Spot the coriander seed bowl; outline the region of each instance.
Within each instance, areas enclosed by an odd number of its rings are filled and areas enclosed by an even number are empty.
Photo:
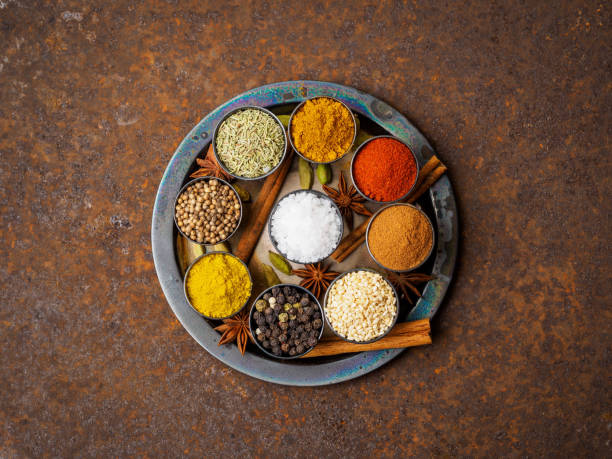
[[[291,146],[296,153],[303,159],[312,164],[331,164],[337,162],[348,154],[349,154],[355,142],[358,131],[358,125],[354,114],[350,108],[343,102],[333,97],[327,96],[317,96],[304,100],[295,107],[290,116],[288,124],[288,139]],[[292,127],[295,114],[299,112],[307,102],[312,101],[317,99],[330,99],[342,105],[349,113],[351,117],[353,125],[353,136],[350,144],[344,152],[335,159],[327,162],[319,162],[305,156],[295,145],[293,137]]]
[[[275,359],[288,360],[299,358],[310,352],[318,343],[324,331],[324,314],[319,302],[310,291],[298,285],[290,284],[279,284],[262,291],[252,304],[249,316],[249,325],[251,334],[257,346],[265,355]],[[293,317],[288,313],[297,311],[290,309],[295,306],[287,300],[292,299],[303,309]],[[293,289],[299,298],[288,298],[286,289]],[[276,309],[274,309],[280,296],[287,302]],[[295,340],[306,341],[306,345],[301,349]],[[310,316],[305,312],[306,307],[310,308]],[[304,298],[308,298],[307,304],[301,303]],[[268,314],[264,313],[268,307],[272,309]],[[288,354],[293,346],[294,355]],[[273,305],[269,302],[271,298],[275,299]],[[278,353],[273,353],[276,346]],[[302,337],[305,332],[308,338]],[[301,330],[296,333],[292,330]],[[286,344],[286,348],[281,347]]]
[[[228,182],[220,178],[209,176],[194,179],[185,184],[178,193],[174,205],[174,220],[176,228],[182,236],[195,243],[201,245],[215,245],[226,241],[232,237],[239,227],[241,222],[243,213],[242,202],[239,195],[233,186]],[[210,218],[207,224],[203,220],[207,211],[203,207],[206,203],[205,193],[211,193],[206,190],[212,180],[221,184],[221,188],[219,191],[221,197],[219,201],[223,209],[230,211],[234,214],[229,218],[227,223],[223,222],[223,215],[218,213],[219,207],[215,207],[215,215],[219,215],[210,223]],[[187,223],[179,215],[179,206],[183,205],[184,201],[181,197],[192,186],[202,187],[196,189],[200,194],[194,197],[193,211],[199,214]],[[201,238],[200,239],[195,231],[195,238],[191,236],[191,231],[197,230],[200,227]],[[230,201],[234,202],[234,207],[229,210]],[[213,235],[213,230],[216,235],[208,239],[207,233]],[[189,211],[191,207],[187,209],[183,206],[181,211]],[[222,222],[225,226],[221,229],[217,229]],[[213,225],[215,221],[221,221],[217,225]],[[188,199],[187,205],[191,206],[190,199]],[[231,199],[232,195],[236,197],[236,200]],[[238,211],[238,216],[235,215],[235,211]],[[227,189],[223,188],[225,186],[229,187]],[[234,208],[237,204],[238,208]],[[231,220],[235,218],[235,222]],[[218,235],[215,231],[219,231]],[[212,227],[215,226],[214,231]]]
[[[183,290],[185,298],[190,307],[198,314],[203,317],[210,320],[223,320],[231,317],[240,312],[247,304],[252,294],[253,284],[253,280],[248,266],[238,257],[228,252],[214,251],[202,255],[195,260],[193,262],[188,268],[183,279]],[[244,268],[249,285],[248,290],[248,294],[243,302],[238,307],[233,309],[231,313],[218,317],[203,313],[194,306],[188,292],[188,279],[193,268],[202,260],[207,257],[219,256],[217,255],[221,255],[230,257],[238,262],[236,266],[240,265]]]
[[[359,145],[351,159],[350,168],[350,174],[353,185],[359,194],[368,201],[380,204],[390,204],[402,201],[408,197],[414,190],[418,181],[420,169],[419,163],[417,158],[410,147],[403,141],[395,136],[387,135],[380,135],[368,139]],[[404,145],[410,152],[416,168],[416,173],[415,178],[410,188],[401,196],[395,200],[387,201],[378,200],[366,194],[360,187],[358,182],[355,178],[354,167],[355,169],[355,162],[359,155],[367,145],[376,140],[385,138],[392,139]]]
[[[430,257],[436,244],[436,236],[435,229],[431,220],[426,213],[416,206],[408,203],[393,203],[379,209],[370,219],[367,226],[365,239],[368,252],[371,258],[375,261],[377,265],[386,270],[399,273],[404,273],[412,271],[422,266]],[[375,220],[380,214],[389,209],[397,206],[404,206],[412,208],[419,212],[420,215],[427,221],[432,239],[430,247],[425,256],[416,264],[406,269],[396,269],[386,266],[374,254],[370,242],[370,234],[372,226]]]
[[[260,180],[274,173],[280,166],[286,158],[289,143],[288,142],[287,133],[282,123],[274,113],[267,109],[259,106],[247,105],[239,107],[228,112],[219,122],[216,126],[213,133],[212,142],[213,153],[220,167],[229,175],[237,179],[250,181],[253,180]],[[283,142],[282,152],[280,158],[276,164],[268,170],[261,174],[256,176],[247,176],[241,175],[231,170],[228,166],[221,158],[219,154],[218,142],[219,138],[219,130],[230,117],[246,110],[257,110],[271,117],[280,128],[282,132]]]
[[[288,260],[295,263],[304,264],[309,264],[321,262],[332,254],[336,250],[342,239],[344,228],[343,218],[339,208],[333,200],[323,193],[315,190],[295,190],[283,196],[273,207],[268,218],[268,236],[275,250]],[[329,203],[334,212],[336,228],[312,228],[308,235],[308,239],[314,237],[313,234],[316,229],[324,230],[326,234],[332,231],[337,231],[337,236],[330,247],[325,251],[312,258],[299,258],[293,255],[287,250],[288,240],[286,244],[281,242],[276,233],[280,232],[280,228],[275,231],[276,225],[280,225],[283,222],[279,219],[278,224],[276,218],[279,210],[294,196],[301,197],[310,195]],[[308,227],[309,219],[305,219],[296,223],[296,230],[303,231],[307,231]],[[306,245],[302,243],[301,247],[302,251]],[[292,241],[296,246],[298,241]]]
[[[332,332],[341,339],[348,342],[356,344],[367,344],[375,342],[386,336],[393,328],[397,322],[400,310],[400,300],[397,291],[391,282],[384,275],[377,271],[369,268],[357,268],[345,272],[336,277],[330,284],[326,291],[323,301],[323,312],[327,324]],[[339,281],[351,273],[358,273],[360,272],[369,272],[379,275],[388,286],[389,286],[393,296],[395,305],[393,318],[390,324],[383,332],[368,340],[360,341],[348,338],[337,331],[329,317],[328,306],[332,290]]]

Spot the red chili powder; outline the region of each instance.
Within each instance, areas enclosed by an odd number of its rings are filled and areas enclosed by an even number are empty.
[[[415,159],[409,148],[399,141],[389,138],[379,138],[369,142],[361,149],[354,161],[353,168],[353,176],[356,186],[367,196],[378,201],[393,201],[402,197],[411,189],[417,178],[417,167]]]

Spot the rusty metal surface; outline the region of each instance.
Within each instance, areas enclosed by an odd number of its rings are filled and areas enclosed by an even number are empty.
[[[228,3],[208,2],[119,2],[112,3],[0,1],[0,226],[2,263],[0,267],[0,457],[165,455],[170,456],[236,455],[303,456],[316,444],[322,456],[541,455],[603,456],[609,454],[612,426],[610,395],[610,137],[611,131],[610,6],[602,2],[390,3],[356,3],[345,9],[337,2]],[[384,367],[360,379],[324,388],[291,388],[264,383],[229,369],[202,350],[173,317],[157,283],[150,251],[149,226],[156,187],[175,146],[204,114],[244,89],[290,79],[321,79],[354,86],[385,100],[408,116],[426,134],[449,169],[462,218],[461,246],[455,280],[434,324],[434,345],[408,351]]]

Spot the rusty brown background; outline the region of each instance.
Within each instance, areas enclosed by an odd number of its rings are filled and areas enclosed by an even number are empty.
[[[124,1],[108,2],[0,0],[0,283],[0,457],[79,456],[224,456],[423,457],[443,455],[609,457],[612,437],[610,252],[612,99],[610,3],[593,1],[401,2],[300,2]],[[158,182],[176,146],[198,120],[217,105],[248,88],[289,79],[319,79],[351,85],[383,99],[407,115],[427,136],[449,168],[460,206],[461,248],[454,284],[434,324],[434,345],[411,350],[373,374],[335,386],[299,389],[268,384],[237,373],[209,356],[180,326],[163,297],[153,267],[150,240],[151,214]]]

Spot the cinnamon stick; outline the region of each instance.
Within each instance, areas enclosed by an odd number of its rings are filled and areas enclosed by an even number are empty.
[[[327,356],[348,353],[389,349],[402,348],[432,344],[430,333],[430,321],[426,319],[416,321],[399,323],[390,331],[388,335],[377,341],[369,344],[356,344],[347,342],[335,336],[321,340],[312,351],[302,357],[305,358]]]
[[[435,154],[427,162],[420,171],[415,187],[415,191],[407,198],[406,202],[413,203],[423,194],[446,172],[447,168],[442,164]],[[358,227],[353,230],[348,236],[343,239],[336,250],[332,253],[331,257],[338,262],[342,262],[364,242],[366,230],[371,217],[369,217]]]
[[[448,169],[441,163],[438,167],[433,170],[430,174],[425,177],[420,185],[410,196],[406,202],[413,203],[433,185]]]
[[[291,166],[293,155],[293,149],[289,148],[287,155],[280,167],[274,173],[267,177],[262,187],[256,200],[252,205],[249,220],[243,224],[248,230],[244,231],[233,253],[248,264],[263,229],[264,229],[267,219]]]

